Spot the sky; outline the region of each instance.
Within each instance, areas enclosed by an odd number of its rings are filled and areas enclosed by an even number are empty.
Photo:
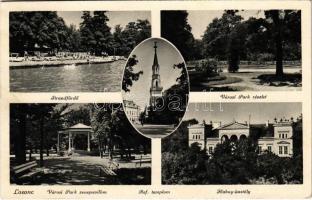
[[[221,121],[222,124],[226,124],[235,121],[243,123],[249,120],[249,114],[250,116],[250,123],[255,124],[264,123],[268,121],[273,122],[275,117],[279,120],[284,117],[289,120],[292,116],[295,120],[302,112],[302,107],[301,103],[288,103],[284,103],[279,102],[275,103],[213,103],[190,103],[188,107],[188,113],[187,111],[183,120],[186,120],[194,118],[198,120],[200,124],[204,119],[208,124],[210,121],[217,122]]]
[[[139,19],[145,20],[146,18],[150,23],[151,21],[151,13],[148,11],[108,11],[106,14],[109,19],[108,24],[108,26],[110,26],[112,31],[113,31],[115,26],[119,24],[124,28],[129,22],[134,22],[138,20]],[[79,26],[82,21],[81,17],[83,12],[81,11],[58,11],[57,14],[65,20],[66,25],[74,24],[78,29],[80,27]]]
[[[192,27],[192,31],[191,31],[196,39],[200,39],[207,27],[213,20],[215,18],[220,18],[224,12],[223,10],[214,10],[204,11],[200,10],[194,11],[188,10],[189,15],[188,16],[188,22],[191,26]],[[243,11],[239,11],[239,15],[240,15],[245,19],[243,20],[247,20],[251,17],[259,18],[264,17],[264,12],[259,10],[245,10]]]
[[[151,86],[152,74],[152,68],[154,56],[154,42],[157,41],[157,53],[160,71],[161,87],[162,85],[164,91],[176,83],[176,78],[180,76],[181,72],[181,69],[173,68],[173,65],[179,63],[184,62],[178,51],[172,46],[164,40],[158,39],[149,39],[142,43],[132,52],[130,56],[135,55],[137,56],[138,64],[134,68],[136,73],[137,72],[142,70],[143,72],[138,81],[133,82],[133,86],[129,88],[131,92],[123,93],[123,99],[132,100],[144,110],[145,106],[149,104],[150,95],[149,91]]]

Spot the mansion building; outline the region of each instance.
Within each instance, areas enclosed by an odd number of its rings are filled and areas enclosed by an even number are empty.
[[[226,124],[222,125],[221,122],[210,122],[210,124],[205,123],[192,125],[188,126],[188,136],[189,146],[196,142],[201,148],[206,150],[208,155],[212,154],[217,144],[221,143],[226,140],[235,141],[245,139],[251,136],[257,139],[258,148],[260,153],[264,151],[269,151],[281,157],[291,157],[293,154],[293,121],[286,120],[276,121],[276,119],[274,123],[269,123],[269,121],[264,124],[258,124],[240,123],[234,120],[233,122]]]
[[[124,110],[129,120],[130,121],[134,123],[138,123],[141,110],[140,112],[140,107],[137,105],[131,100],[126,100],[122,101],[124,102]]]

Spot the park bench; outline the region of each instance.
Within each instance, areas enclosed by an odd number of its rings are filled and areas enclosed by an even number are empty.
[[[139,165],[141,167],[143,163],[151,163],[151,157],[149,156],[142,156],[142,154],[139,160],[132,161],[134,162],[136,167]]]
[[[37,161],[31,161],[26,163],[25,163],[11,168],[11,176],[14,181],[18,183],[25,179],[30,179],[33,181],[35,180],[36,176],[42,173],[43,172],[40,168],[39,170],[38,167]]]
[[[119,166],[119,164],[111,160],[108,162],[108,166],[100,166],[100,176],[104,175],[103,174],[107,176],[114,176],[118,175],[113,171],[116,170],[117,170]]]
[[[107,176],[116,176],[117,174],[111,169],[105,166],[100,166],[100,176],[104,175],[103,174]]]

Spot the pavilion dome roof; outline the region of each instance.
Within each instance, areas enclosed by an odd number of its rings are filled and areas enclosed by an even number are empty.
[[[67,129],[92,129],[92,127],[90,126],[84,125],[86,124],[79,123],[77,124],[72,126]]]

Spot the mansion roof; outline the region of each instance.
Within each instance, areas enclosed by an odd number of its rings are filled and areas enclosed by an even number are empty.
[[[130,108],[139,109],[139,106],[134,103],[134,101],[130,100],[125,100],[123,101],[124,103],[125,108]]]
[[[224,125],[223,125],[219,127],[214,128],[214,129],[223,130],[238,129],[249,129],[249,126],[247,124],[239,123],[235,121],[232,122]]]
[[[213,125],[211,124],[197,124],[191,125],[188,127],[189,129],[204,128],[205,130],[205,134],[207,138],[215,138],[219,137],[219,131],[222,130],[234,130],[245,129],[249,129],[249,134],[258,138],[273,138],[274,136],[274,127],[279,126],[291,126],[291,123],[279,123],[281,122],[276,123],[252,124],[248,125],[247,123],[241,123],[234,121],[233,122],[225,124],[221,126],[217,127],[213,127]]]

